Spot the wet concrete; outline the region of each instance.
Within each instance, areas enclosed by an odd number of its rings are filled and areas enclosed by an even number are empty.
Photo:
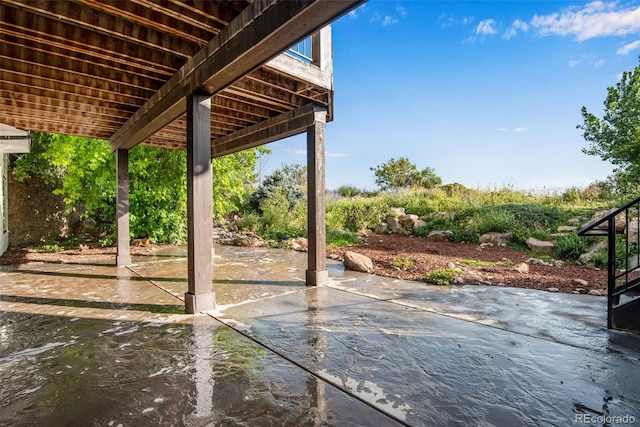
[[[640,425],[640,337],[605,329],[605,298],[492,287],[439,287],[345,271],[340,263],[329,261],[330,285],[313,289],[303,284],[306,255],[282,250],[217,247],[214,262],[214,286],[219,307],[208,315],[185,316],[181,299],[187,287],[185,251],[179,249],[135,259],[132,268],[117,268],[105,263],[84,264],[45,264],[0,268],[0,426],[39,425],[249,425],[264,426],[335,425],[459,425],[504,426],[529,425],[582,425],[626,425],[617,418],[598,420],[597,415],[632,418]]]

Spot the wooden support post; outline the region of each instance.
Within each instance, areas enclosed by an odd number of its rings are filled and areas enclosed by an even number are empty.
[[[211,136],[210,126],[211,120],[211,104],[209,95],[196,93],[187,97],[187,176],[188,240],[188,291],[185,295],[186,312],[192,314],[215,309],[215,298],[212,287],[212,193]]]
[[[326,233],[325,226],[326,222],[325,201],[325,130],[327,110],[322,107],[314,107],[314,123],[307,128],[307,182],[308,204],[308,268],[306,272],[306,284],[311,285],[321,285],[328,282],[328,272],[326,268]]]
[[[117,249],[116,264],[118,267],[132,264],[130,253],[130,243],[129,234],[130,230],[129,217],[129,184],[128,155],[129,153],[127,149],[117,149],[116,154],[117,193],[116,196],[116,231]]]

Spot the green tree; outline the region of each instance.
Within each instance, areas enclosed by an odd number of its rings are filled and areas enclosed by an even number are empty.
[[[386,163],[375,167],[370,168],[374,173],[376,177],[376,184],[383,190],[388,190],[394,188],[420,187],[429,188],[435,187],[441,184],[442,180],[435,172],[432,168],[427,167],[421,171],[405,157],[400,157],[397,161],[393,158]]]
[[[281,169],[278,169],[264,179],[260,187],[249,198],[251,208],[257,211],[262,211],[261,205],[263,201],[277,194],[281,194],[288,202],[289,210],[293,209],[296,204],[305,197],[304,187],[306,174],[306,168],[297,164],[291,165],[283,164]]]
[[[31,153],[19,156],[15,163],[14,175],[19,181],[35,175],[40,176],[48,183],[61,185],[55,192],[63,196],[68,212],[80,205],[86,209],[84,215],[109,228],[112,234],[115,229],[115,159],[106,141],[85,138],[34,132],[32,139]],[[186,153],[181,150],[173,150],[139,145],[131,149],[129,159],[130,187],[130,211],[131,233],[133,237],[149,237],[152,241],[179,242],[186,238]],[[214,159],[213,166],[214,198],[213,203],[216,215],[220,216],[232,210],[238,210],[245,201],[255,177],[254,172],[257,157],[269,151],[262,148],[249,150]]]
[[[583,131],[583,136],[590,145],[582,151],[589,155],[600,156],[603,160],[611,162],[615,166],[612,178],[616,185],[617,190],[624,194],[637,194],[640,189],[640,66],[636,66],[632,72],[624,72],[620,81],[614,86],[607,89],[608,93],[604,103],[604,116],[600,118],[588,112],[586,107],[582,107],[583,124],[576,127]]]

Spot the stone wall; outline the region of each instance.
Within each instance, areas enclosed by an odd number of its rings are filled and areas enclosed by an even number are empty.
[[[64,204],[62,197],[51,194],[54,188],[38,177],[29,178],[22,183],[14,180],[11,169],[8,174],[9,218],[9,244],[13,247],[28,243],[45,242],[57,237],[67,237],[70,231],[68,218],[63,214]]]

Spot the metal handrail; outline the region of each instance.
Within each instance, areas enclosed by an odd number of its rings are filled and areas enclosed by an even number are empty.
[[[624,206],[610,212],[602,218],[587,224],[578,232],[578,236],[607,236],[608,250],[607,285],[608,308],[607,325],[610,330],[613,326],[613,309],[620,304],[620,297],[625,294],[640,287],[640,276],[631,274],[640,268],[640,254],[638,250],[640,246],[640,196]],[[616,217],[622,213],[625,215],[625,230],[626,228],[624,259],[625,259],[624,268],[617,272],[616,263]],[[634,243],[629,241],[630,208],[635,208],[635,219],[639,229],[636,234]],[[634,254],[630,257],[630,244],[636,244]],[[633,256],[634,265],[629,265]],[[606,229],[602,226],[606,223]],[[619,285],[619,279],[623,279]]]

